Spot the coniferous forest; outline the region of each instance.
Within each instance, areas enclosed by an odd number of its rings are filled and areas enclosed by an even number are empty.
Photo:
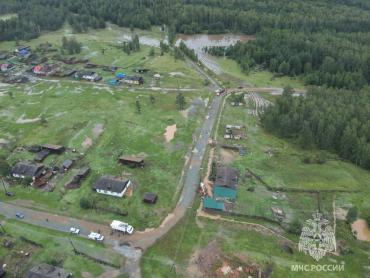
[[[316,87],[310,88],[308,93],[303,97],[293,97],[289,90],[285,91],[282,97],[278,98],[276,104],[268,107],[266,111],[261,116],[263,126],[272,132],[282,137],[293,139],[304,148],[316,147],[338,153],[342,158],[347,159],[360,166],[365,168],[370,169],[370,146],[369,142],[370,134],[370,95],[368,90],[352,91],[328,89]]]
[[[309,85],[320,86],[310,90],[306,98],[293,98],[286,93],[275,106],[268,109],[262,119],[264,126],[279,135],[295,139],[305,146],[315,146],[333,151],[363,167],[370,168],[370,102],[368,86],[370,82],[370,0],[235,0],[231,1],[215,0],[76,0],[2,0],[0,4],[0,14],[17,13],[16,17],[0,22],[0,40],[25,40],[37,37],[41,32],[60,28],[67,21],[76,33],[83,32],[91,28],[104,28],[107,21],[124,27],[147,29],[154,25],[167,25],[170,37],[177,33],[237,33],[256,35],[256,40],[237,44],[227,48],[211,48],[207,50],[212,54],[221,56],[225,55],[237,61],[245,73],[257,66],[280,75],[299,76]]]

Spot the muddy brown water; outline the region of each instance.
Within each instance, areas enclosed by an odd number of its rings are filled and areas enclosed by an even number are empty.
[[[256,36],[227,34],[215,35],[200,34],[196,35],[182,35],[184,34],[178,36],[176,43],[178,46],[182,40],[185,43],[187,47],[194,50],[198,57],[198,58],[204,65],[217,74],[220,74],[224,72],[213,56],[205,53],[203,50],[204,47],[219,46],[230,46],[235,44],[239,41],[245,42],[246,41],[254,40]]]
[[[355,231],[356,231],[356,235],[358,240],[369,241],[370,243],[370,230],[367,222],[363,219],[357,219],[356,221],[352,223],[352,230]]]

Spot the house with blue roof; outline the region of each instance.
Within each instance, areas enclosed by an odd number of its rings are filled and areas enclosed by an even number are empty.
[[[215,199],[211,199],[213,198],[206,196],[203,200],[203,208],[204,210],[219,211],[225,211],[225,206],[223,202],[216,201]]]
[[[229,201],[234,202],[236,198],[236,193],[237,193],[236,189],[233,189],[225,187],[219,186],[215,186],[213,189],[213,198],[217,201],[224,201],[222,202]]]

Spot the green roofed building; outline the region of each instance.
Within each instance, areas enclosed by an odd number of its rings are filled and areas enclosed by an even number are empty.
[[[203,209],[208,210],[213,210],[224,211],[225,209],[224,203],[223,202],[219,202],[209,197],[205,197],[203,201]]]
[[[213,190],[213,196],[216,201],[235,201],[236,197],[236,190],[234,189],[229,188],[220,186],[216,186]]]

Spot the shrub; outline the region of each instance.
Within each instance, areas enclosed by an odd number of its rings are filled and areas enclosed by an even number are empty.
[[[93,207],[92,204],[88,198],[84,197],[82,197],[79,202],[80,203],[80,207],[83,209],[91,209]]]
[[[346,218],[347,222],[350,224],[352,223],[357,219],[358,211],[357,207],[351,207],[348,211]]]

